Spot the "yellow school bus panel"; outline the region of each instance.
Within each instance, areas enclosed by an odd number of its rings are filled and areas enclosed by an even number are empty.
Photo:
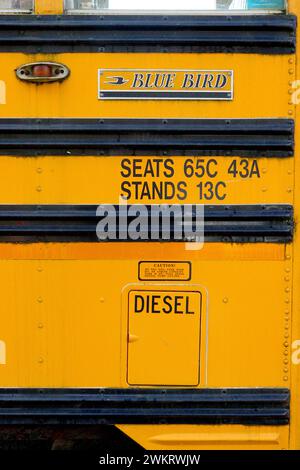
[[[288,91],[294,78],[294,56],[282,55],[230,54],[231,55],[218,54],[147,54],[136,53],[132,54],[83,53],[39,54],[3,53],[0,80],[6,84],[6,104],[0,107],[0,117],[46,117],[143,118],[265,118],[292,117],[294,110],[294,105]],[[148,69],[171,70],[180,70],[182,74],[188,70],[233,71],[232,84],[234,99],[229,101],[211,100],[202,101],[178,100],[174,101],[140,100],[113,101],[99,99],[98,79],[99,69],[103,68],[104,63],[106,69],[120,69],[145,70],[145,63]],[[21,65],[38,61],[49,61],[62,63],[71,70],[70,77],[61,83],[43,84],[38,86],[20,81],[14,71]]]
[[[129,203],[158,204],[164,203],[169,204],[262,204],[293,203],[294,158],[268,158],[222,157],[158,157],[130,157],[126,156],[110,157],[72,157],[68,156],[54,157],[2,157],[0,159],[0,172],[3,176],[0,192],[0,203],[29,204],[39,203],[48,204],[118,204],[124,197]]]
[[[35,0],[34,5],[36,14],[47,14],[45,15],[52,14],[62,14],[64,11],[64,1],[60,0]]]
[[[44,42],[35,47],[28,38],[28,30],[16,32],[17,42],[1,41],[0,116],[3,125],[1,141],[0,172],[1,236],[11,222],[4,205],[32,205],[33,229],[41,228],[34,218],[45,204],[59,205],[57,219],[65,221],[61,211],[64,205],[133,204],[191,204],[218,205],[220,221],[230,205],[254,205],[261,208],[258,219],[242,212],[242,233],[249,218],[260,235],[236,240],[219,236],[194,250],[186,243],[82,242],[46,242],[42,234],[25,243],[22,238],[28,226],[24,211],[12,228],[25,230],[16,243],[10,233],[8,243],[0,242],[1,315],[0,326],[0,395],[15,387],[34,395],[34,389],[59,389],[101,393],[154,394],[154,401],[165,392],[168,400],[181,391],[184,397],[209,397],[212,390],[221,396],[218,409],[225,413],[214,420],[177,416],[176,424],[167,424],[158,416],[156,421],[145,419],[140,425],[114,423],[121,431],[148,450],[257,449],[300,449],[299,359],[298,350],[300,334],[299,305],[299,250],[298,137],[300,133],[299,114],[299,62],[293,45],[294,19],[268,13],[260,26],[249,24],[262,15],[235,15],[247,23],[241,34],[243,46],[231,47],[236,30],[224,25],[228,36],[220,47],[194,50],[183,42],[177,51],[146,45],[145,52],[126,46],[89,47],[80,40],[62,46],[63,28],[58,46],[50,33],[49,45],[45,38],[48,33],[38,17],[37,28],[43,28]],[[128,153],[110,142],[102,147],[101,125],[111,119],[142,120],[142,139],[148,134],[146,118],[160,120],[159,133],[173,119],[207,121],[203,129],[190,132],[190,147],[183,141],[179,147],[167,148],[180,135],[189,134],[189,129],[178,128],[164,147],[129,147]],[[16,77],[18,67],[35,62],[49,62],[65,65],[70,73],[65,80],[36,85]],[[35,14],[63,14],[63,0],[35,0]],[[213,119],[223,120],[222,143],[210,142],[202,146],[206,130],[217,135],[219,127],[209,128]],[[64,118],[81,119],[77,128],[86,137],[74,152],[69,139],[76,139],[76,131],[67,126]],[[243,416],[237,413],[227,421],[226,412],[235,407],[229,397],[224,403],[222,394],[238,393]],[[274,218],[267,219],[267,234],[265,239],[260,231],[266,205],[276,205]],[[21,118],[20,134],[14,130],[18,146],[10,138],[9,124],[13,118]],[[114,123],[108,132],[123,145],[124,131]],[[268,237],[274,227],[286,234],[293,231],[293,216],[295,224],[294,238]],[[47,133],[41,118],[57,118],[58,128]],[[299,0],[289,0],[289,10],[300,17]],[[191,399],[190,410],[205,412],[207,405],[200,402],[194,407]],[[89,135],[99,132],[100,139],[89,148]],[[250,44],[244,33],[255,31],[256,44]],[[90,118],[96,119],[93,129],[82,125]],[[66,137],[51,149],[57,133]],[[241,120],[239,134],[235,135],[234,119]],[[270,118],[267,132],[261,126],[264,118]],[[267,45],[264,28],[274,41]],[[201,150],[190,151],[196,140]],[[35,146],[28,150],[34,132]],[[252,121],[244,129],[242,119]],[[158,405],[164,407],[166,403],[159,398]],[[33,132],[26,134],[31,121]],[[85,24],[82,32],[90,34]],[[272,15],[271,30],[267,24]]]
[[[265,244],[258,243],[252,244],[223,244],[217,243],[201,245],[201,249],[191,250],[187,248],[189,244],[178,242],[170,243],[167,248],[165,243],[147,242],[146,246],[141,243],[114,242],[98,243],[49,243],[45,244],[41,242],[39,243],[28,243],[24,245],[17,243],[10,243],[0,244],[0,255],[2,260],[116,260],[137,260],[139,264],[138,275],[138,279],[144,281],[153,279],[143,279],[143,272],[140,261],[142,259],[146,259],[157,260],[161,266],[163,258],[168,265],[170,259],[172,264],[179,264],[178,260],[174,263],[173,259],[180,260],[185,263],[190,263],[196,260],[204,260],[208,261],[217,260],[230,261],[234,260],[245,261],[254,261],[258,260],[271,261],[281,261],[290,256],[289,251],[290,247],[283,244],[276,245],[271,243]],[[155,280],[166,280],[156,274]],[[177,280],[188,280],[182,278],[177,274]],[[153,261],[147,261],[147,264],[153,264]],[[168,276],[169,280],[174,280]],[[191,274],[188,279],[191,280]]]
[[[193,262],[193,275],[190,283],[143,283],[138,281],[138,262],[133,260],[122,261],[122,271],[117,260],[1,260],[0,273],[3,285],[2,294],[2,308],[6,313],[1,322],[1,340],[6,344],[6,365],[0,365],[0,387],[128,387],[127,368],[128,351],[135,369],[129,369],[129,379],[135,381],[151,380],[163,381],[162,375],[154,377],[155,369],[161,363],[170,369],[166,374],[166,381],[174,381],[180,349],[164,359],[165,341],[181,343],[183,358],[194,382],[197,358],[201,358],[200,365],[201,369],[199,387],[264,387],[289,387],[289,377],[284,335],[290,328],[287,302],[290,298],[283,280],[291,263],[282,256],[276,260],[263,260],[263,250],[259,259],[241,261],[237,259],[200,260]],[[160,291],[178,291],[178,296],[184,297],[186,291],[192,292],[189,307],[198,312],[187,319],[180,314],[174,322],[173,315],[161,314],[154,319],[155,314],[134,314],[127,292],[146,291]],[[191,331],[191,346],[178,339],[181,327],[184,335]],[[197,356],[200,316],[202,324],[200,356]],[[143,335],[144,330],[146,336],[139,341],[128,344],[131,334],[138,337]],[[178,386],[185,385],[186,377],[178,375]],[[196,292],[201,292],[202,296],[200,313],[200,297]],[[201,290],[196,284],[201,278]]]
[[[181,384],[185,386],[198,386],[200,379],[200,361],[202,297],[201,291],[193,290],[192,286],[187,290],[176,286],[166,289],[162,286],[158,288],[137,289],[133,288],[128,291],[128,365],[127,380],[130,385],[138,385],[159,386],[163,385],[174,386]],[[153,355],[159,356],[159,366],[153,359]],[[170,320],[173,324],[170,329]]]
[[[124,432],[147,450],[180,450],[184,448],[186,450],[214,450],[218,449],[237,450],[283,450],[288,448],[289,429],[288,426],[249,426],[231,425],[211,426],[205,425],[201,426],[191,425],[142,425],[138,426],[132,425],[119,425],[118,428]]]
[[[292,369],[291,392],[292,396],[291,405],[290,442],[290,448],[300,450],[300,396],[299,392],[300,388],[300,373],[299,356],[297,355],[295,361],[295,356],[292,356]],[[298,314],[300,298],[299,295],[299,287],[300,271],[299,258],[300,254],[299,250],[300,246],[299,234],[299,230],[296,230],[294,239],[293,252],[294,263],[293,264],[293,278],[294,282],[293,295],[292,331],[290,344],[294,345],[293,354],[299,350],[294,346],[298,344],[300,336],[300,318]],[[299,53],[300,42],[299,27],[300,5],[298,0],[289,0],[289,12],[297,15],[298,26],[297,39],[297,57]],[[300,197],[299,188],[299,184],[295,184],[295,189],[294,208],[297,220],[298,220]],[[300,130],[299,109],[299,103],[296,107],[295,132],[298,137]],[[300,168],[298,158],[295,159],[295,182],[298,181]],[[300,74],[300,68],[299,61],[297,58],[296,71],[296,78],[298,81]],[[296,142],[295,155],[299,156],[299,141],[297,137]]]

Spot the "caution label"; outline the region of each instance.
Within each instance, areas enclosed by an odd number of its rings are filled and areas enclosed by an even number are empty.
[[[146,281],[156,280],[159,281],[189,281],[191,278],[191,262],[159,262],[139,262],[139,280]]]

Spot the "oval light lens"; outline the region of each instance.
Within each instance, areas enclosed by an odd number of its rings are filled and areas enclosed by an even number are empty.
[[[60,63],[54,62],[35,62],[33,63],[23,64],[15,70],[17,77],[24,82],[39,83],[43,83],[60,82],[66,79],[70,74],[70,69],[65,65]]]

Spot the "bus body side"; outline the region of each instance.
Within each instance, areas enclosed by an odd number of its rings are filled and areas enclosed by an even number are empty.
[[[81,14],[64,11],[63,0],[36,1],[33,14],[0,14],[0,276],[2,288],[2,311],[0,325],[0,423],[4,430],[27,426],[44,430],[54,425],[118,430],[146,449],[300,449],[299,358],[300,325],[298,308],[299,248],[297,225],[300,195],[297,187],[299,118],[298,114],[299,36],[297,25],[300,8],[295,0],[288,1],[288,12],[209,12],[197,15],[168,13],[148,15],[122,14]],[[156,205],[174,205],[187,212],[204,205],[204,243],[157,239],[110,238],[102,242],[96,236],[99,208],[103,218],[108,210],[120,211],[138,205],[149,212]],[[60,72],[67,75],[57,81]]]

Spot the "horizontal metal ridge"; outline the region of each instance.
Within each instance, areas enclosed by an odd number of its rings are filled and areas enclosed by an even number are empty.
[[[0,205],[0,242],[98,242],[96,231],[97,224],[104,218],[96,215],[98,206],[44,205],[40,206],[30,205]],[[212,242],[220,241],[241,243],[248,242],[266,242],[287,243],[292,241],[294,228],[293,215],[293,207],[288,205],[223,205],[215,206],[209,205],[204,207],[204,231],[205,241]],[[179,240],[174,237],[175,230],[182,229],[183,213],[185,223],[192,225],[196,219],[196,205],[178,205],[179,211],[170,218],[170,235],[168,239],[164,239],[161,234],[162,226],[162,220],[151,219],[151,209],[156,206],[145,206],[148,215],[144,219],[149,231],[149,241],[163,242],[162,241],[174,242]],[[114,208],[116,216],[116,228],[118,233],[127,233],[129,224],[135,217],[128,214],[126,226],[120,216],[120,206],[116,205]],[[151,230],[161,235],[156,239],[151,237]],[[118,238],[113,242],[124,241],[132,241],[129,239]],[[110,206],[100,205],[104,213]],[[180,241],[190,241],[184,234]],[[145,242],[144,238],[136,241]],[[125,210],[130,209],[130,204]]]
[[[267,119],[163,119],[95,119],[45,118],[16,118],[0,119],[0,120],[0,130],[8,132],[24,132],[28,131],[37,132],[80,132],[85,133],[86,131],[97,132],[103,130],[106,132],[113,132],[117,129],[123,132],[138,130],[151,131],[156,131],[164,133],[171,130],[185,132],[189,130],[214,133],[225,132],[229,134],[235,132],[261,134],[266,132],[275,134],[279,132],[289,134],[294,130],[294,121],[291,119],[281,119],[279,118]]]
[[[185,15],[100,15],[28,16],[1,15],[0,22],[0,51],[48,52],[81,51],[118,52],[122,51],[135,52],[173,52],[227,52],[289,54],[295,52],[295,45],[296,17],[292,15],[250,15],[245,16],[233,15]]]
[[[0,205],[0,221],[4,219],[48,219],[46,220],[55,219],[97,219],[96,212],[99,205]],[[205,215],[205,219],[210,220],[244,220],[261,220],[289,219],[293,217],[293,207],[287,204],[271,205],[261,205],[207,205],[204,207]],[[190,209],[191,216],[193,216],[195,207],[191,204]],[[116,212],[119,212],[119,206],[115,205]],[[105,204],[100,206],[105,208]],[[184,205],[180,207],[188,207]]]
[[[295,15],[272,15],[268,14],[254,15],[171,15],[164,14],[146,15],[72,15],[65,16],[57,15],[39,15],[23,16],[3,15],[0,16],[0,27],[3,29],[9,29],[17,24],[19,28],[29,29],[33,28],[62,29],[87,29],[105,29],[109,30],[116,25],[121,28],[126,29],[137,28],[135,29],[155,28],[159,28],[163,25],[167,29],[182,27],[187,29],[203,27],[207,30],[211,30],[215,28],[228,29],[239,29],[246,28],[252,30],[263,27],[263,28],[276,31],[282,29],[290,32],[294,31],[297,19]]]
[[[135,389],[0,389],[0,424],[32,424],[36,423],[55,424],[86,424],[90,423],[99,424],[160,424],[164,423],[183,424],[241,424],[276,425],[289,424],[289,412],[290,394],[288,389],[266,388],[244,389],[240,388],[230,389]]]
[[[168,155],[226,155],[277,157],[285,157],[292,156],[294,152],[294,121],[289,119],[32,119],[0,119],[0,155],[76,155],[151,155],[155,154]]]

